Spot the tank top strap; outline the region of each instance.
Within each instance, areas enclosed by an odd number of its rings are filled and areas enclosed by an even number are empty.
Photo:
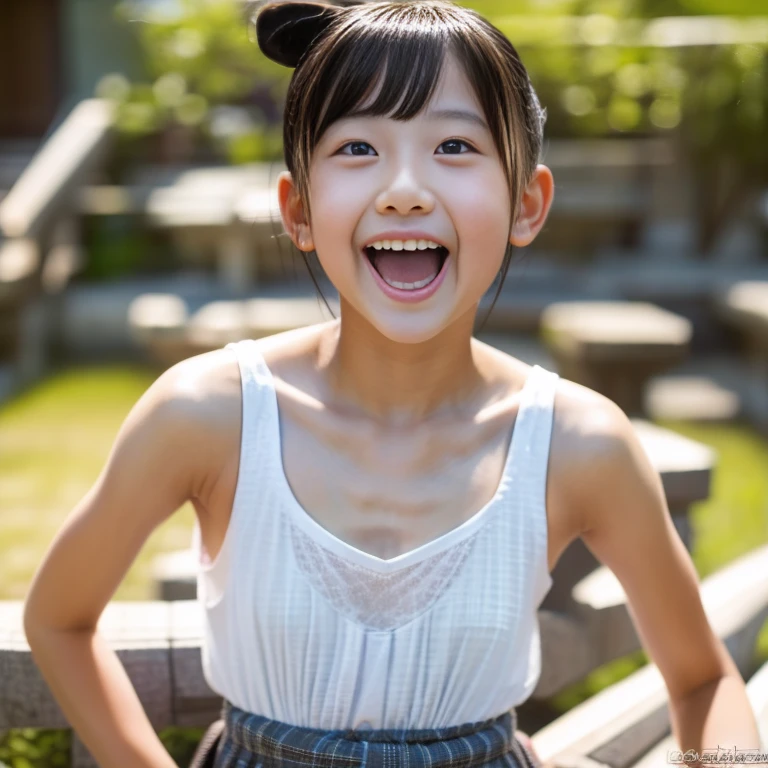
[[[554,413],[555,396],[559,375],[535,364],[530,371],[522,393],[520,406],[513,433],[515,451],[514,464],[524,467],[524,476],[540,486],[541,481],[545,479],[549,453]]]
[[[271,458],[270,446],[263,436],[272,434],[272,409],[269,398],[273,396],[266,364],[254,340],[244,339],[226,344],[224,348],[232,351],[237,359],[240,377],[242,410],[241,415],[240,446],[236,488],[227,531],[216,558],[212,561],[203,552],[200,532],[197,520],[193,528],[192,547],[197,554],[199,571],[198,588],[203,594],[207,605],[212,605],[220,599],[224,592],[236,554],[237,542],[251,533],[251,528],[255,526],[263,530],[262,522],[255,513],[260,508],[253,501],[259,498],[265,485],[267,459]]]
[[[559,375],[536,364],[529,373],[513,433],[515,450],[511,462],[517,489],[516,502],[525,508],[524,517],[531,522],[532,545],[534,550],[537,603],[542,599],[551,586],[552,580],[548,566],[548,523],[546,507],[546,489],[554,414],[555,398]]]
[[[261,457],[257,455],[261,445],[262,451],[265,441],[258,436],[271,435],[269,420],[272,413],[270,399],[273,395],[269,370],[255,340],[248,338],[226,344],[224,348],[232,350],[237,358],[241,377],[242,399],[241,474],[247,471],[249,475],[259,466]]]

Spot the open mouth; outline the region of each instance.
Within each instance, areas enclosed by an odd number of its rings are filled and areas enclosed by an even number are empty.
[[[375,270],[381,275],[381,273],[377,268],[377,255],[382,253],[395,254],[400,258],[406,258],[415,254],[436,253],[438,260],[438,273],[442,268],[449,255],[448,249],[442,246],[435,248],[418,249],[414,251],[405,250],[397,251],[389,249],[384,249],[378,250],[371,246],[367,246],[362,249]]]

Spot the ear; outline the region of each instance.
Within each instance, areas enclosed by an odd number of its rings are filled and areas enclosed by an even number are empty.
[[[277,195],[284,227],[286,232],[299,250],[310,251],[314,249],[314,243],[312,237],[311,228],[307,220],[305,210],[296,186],[289,171],[284,171],[279,174],[277,181]]]
[[[337,18],[342,9],[329,3],[319,2],[284,0],[271,0],[265,4],[260,2],[254,3],[249,11],[255,29],[257,42],[262,52],[269,58],[287,67],[296,67],[315,39],[324,32],[331,22]]]
[[[522,196],[519,215],[511,230],[509,240],[511,244],[518,246],[526,246],[534,240],[545,223],[554,195],[554,180],[551,172],[545,165],[538,165]]]

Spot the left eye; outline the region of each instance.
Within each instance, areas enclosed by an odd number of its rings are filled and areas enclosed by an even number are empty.
[[[346,152],[342,151],[350,147],[367,147],[372,148],[369,143],[362,141],[352,141],[354,142],[349,142],[341,147],[338,152],[342,154],[347,154],[353,156],[368,156],[368,154],[364,152]],[[455,146],[462,145],[468,148],[469,151],[475,151],[473,147],[466,141],[457,139],[450,139],[441,143],[440,146],[451,145]],[[462,152],[449,151],[440,154],[466,154]]]
[[[452,145],[463,145],[469,149],[469,151],[475,151],[473,147],[467,142],[463,140],[455,139],[450,139],[452,140],[447,140],[439,146]],[[443,154],[463,154],[465,153],[459,152],[449,152]]]

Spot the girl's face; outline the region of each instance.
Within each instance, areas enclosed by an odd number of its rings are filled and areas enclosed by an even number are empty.
[[[502,166],[483,114],[470,85],[454,58],[447,58],[440,83],[426,109],[408,123],[386,118],[343,118],[331,125],[315,148],[310,165],[309,184],[312,218],[309,235],[323,269],[339,293],[343,309],[345,302],[390,340],[412,343],[427,340],[470,311],[476,312],[478,303],[498,273],[510,235],[510,197]],[[441,285],[430,297],[414,302],[402,302],[387,295],[377,281],[362,247],[389,231],[420,230],[448,247],[449,255]]]

